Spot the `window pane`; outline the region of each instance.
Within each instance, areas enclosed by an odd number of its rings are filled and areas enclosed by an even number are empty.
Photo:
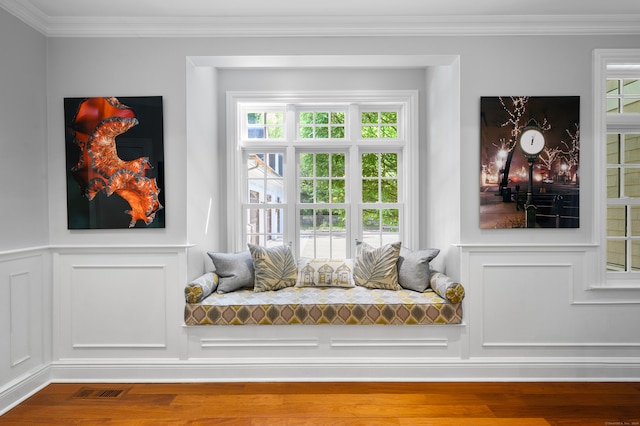
[[[607,206],[607,236],[626,236],[626,206]]]
[[[616,98],[612,98],[614,99],[607,99],[606,102],[606,112],[609,113],[619,113],[620,111],[620,100]]]
[[[343,232],[346,231],[346,209],[333,209],[332,212],[331,222],[333,231]]]
[[[378,155],[374,153],[368,153],[362,155],[362,177],[378,177]]]
[[[362,214],[362,226],[364,231],[368,232],[375,231],[377,234],[380,230],[380,210],[376,209],[363,209]]]
[[[248,124],[264,124],[264,117],[263,113],[258,113],[254,112],[252,113],[248,113],[247,116],[247,120]]]
[[[620,169],[616,168],[607,168],[607,198],[620,198],[620,176],[619,178]]]
[[[314,116],[313,112],[301,112],[299,116],[299,120],[301,124],[313,124],[314,120]]]
[[[640,241],[635,240],[631,240],[631,269],[632,271],[636,271],[640,270]]]
[[[315,154],[316,160],[316,176],[321,177],[326,177],[330,176],[329,171],[329,154]]]
[[[626,113],[640,113],[640,99],[624,99],[623,104],[623,112]]]
[[[345,124],[345,113],[343,112],[332,112],[331,115],[331,123],[334,124]]]
[[[607,164],[620,164],[620,134],[614,133],[608,133],[607,136]]]
[[[248,179],[249,201],[251,203],[260,203],[264,202],[264,180]]]
[[[313,230],[314,226],[313,209],[300,209],[300,221],[299,226],[302,231],[306,231]]]
[[[331,177],[345,177],[345,154],[332,154],[331,159]]]
[[[385,153],[381,155],[381,175],[384,177],[396,177],[398,171],[397,154],[393,153]]]
[[[341,139],[345,138],[345,131],[344,127],[339,126],[337,127],[332,127],[331,130],[331,138],[334,138]]]
[[[339,179],[335,179],[337,180],[332,180],[331,185],[331,203],[345,203],[345,180]]]
[[[323,127],[316,127],[316,138],[328,138],[329,136],[329,128],[325,126],[321,126]]]
[[[623,91],[624,95],[640,95],[640,80],[634,79],[625,79],[623,83],[624,89],[623,87]]]
[[[399,209],[382,209],[382,231],[385,232],[397,233],[399,224]]]
[[[284,123],[284,114],[281,112],[268,112],[270,113],[266,113],[266,123],[271,125],[282,124]]]
[[[362,138],[378,138],[378,129],[377,127],[367,126],[363,126],[362,129],[361,134]]]
[[[606,81],[606,91],[608,95],[616,95],[620,94],[619,85],[619,80],[617,79],[609,79],[607,80]]]
[[[631,223],[631,236],[640,236],[640,207],[632,206],[634,207],[630,207]]]
[[[361,115],[361,123],[364,124],[378,124],[378,113],[376,112],[362,112]]]
[[[397,123],[397,113],[395,112],[382,112],[381,115],[381,122],[384,123]]]
[[[640,198],[640,169],[634,169],[625,169],[624,174],[624,197]]]
[[[329,114],[326,112],[317,112],[316,115],[315,123],[318,124],[328,124],[329,122]]]
[[[364,179],[362,181],[362,202],[367,203],[374,203],[379,201],[378,180]]]
[[[319,180],[316,181],[316,203],[330,203],[329,184],[329,180],[325,179]]]
[[[301,177],[311,177],[314,175],[314,171],[313,154],[304,154],[304,153],[299,156],[300,160],[299,171]]]
[[[381,181],[381,202],[394,203],[398,201],[398,184],[397,180],[391,180],[387,179]]]
[[[279,139],[284,137],[284,128],[281,126],[268,126],[267,129],[267,138],[274,139]]]
[[[397,127],[395,126],[381,126],[380,130],[382,139],[383,138],[397,138]]]
[[[300,203],[314,203],[314,189],[313,180],[309,179],[302,179],[300,182]]]
[[[624,142],[624,163],[629,164],[640,164],[640,134],[626,134],[624,137],[625,144]]]
[[[607,243],[607,271],[626,271],[626,241],[610,240]]]
[[[314,134],[313,129],[313,127],[301,127],[300,130],[300,138],[313,138]]]

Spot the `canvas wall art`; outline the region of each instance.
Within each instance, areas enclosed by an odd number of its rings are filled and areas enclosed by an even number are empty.
[[[162,96],[146,97],[108,97],[64,98],[64,106],[67,182],[68,229],[165,228],[164,191],[163,116]]]
[[[580,170],[579,166],[580,138],[580,98],[576,96],[500,96],[502,97],[481,97],[480,172],[480,228],[578,228],[580,223]]]

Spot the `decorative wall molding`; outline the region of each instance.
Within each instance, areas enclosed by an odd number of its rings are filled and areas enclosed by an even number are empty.
[[[240,16],[218,17],[181,17],[165,18],[122,16],[105,17],[47,16],[29,4],[18,0],[0,0],[0,7],[48,37],[341,37],[446,36],[581,35],[611,35],[640,34],[640,15],[568,15],[420,16],[346,16],[342,15],[304,16]]]
[[[247,338],[235,339],[210,339],[204,338],[200,340],[200,347],[204,349],[219,348],[240,348],[244,349],[249,348],[317,348],[319,345],[319,340],[314,338],[308,339],[275,338],[267,339],[251,339]]]

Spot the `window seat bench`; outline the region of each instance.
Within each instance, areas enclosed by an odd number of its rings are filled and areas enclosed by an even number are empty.
[[[215,273],[208,272],[185,287],[186,300],[184,318],[186,326],[221,325],[275,325],[298,324],[375,325],[461,324],[462,320],[462,301],[464,297],[464,287],[441,272],[431,271],[429,276],[430,286],[426,291],[369,289],[364,287],[344,288],[326,287],[310,288],[290,287],[275,291],[255,292],[249,289],[220,294],[212,291],[206,282],[215,282]]]

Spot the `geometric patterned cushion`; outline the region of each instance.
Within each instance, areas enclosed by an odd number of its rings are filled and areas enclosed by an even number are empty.
[[[257,292],[246,290],[225,294],[214,293],[199,304],[185,304],[185,325],[277,325],[296,324],[379,325],[457,324],[462,323],[462,303],[450,303],[431,291],[421,293],[408,290],[393,291],[376,289],[372,290],[357,286],[349,289],[327,287],[321,288],[307,288],[291,287],[277,291]]]
[[[255,275],[254,292],[260,292],[278,290],[289,287],[294,286],[297,280],[297,266],[293,257],[290,244],[268,248],[252,244],[247,244],[253,260]]]
[[[450,277],[438,271],[433,271],[430,278],[430,284],[432,289],[443,298],[453,303],[459,303],[464,299],[465,293],[464,288],[461,283],[456,282]]]
[[[371,289],[402,290],[398,282],[398,271],[397,264],[400,254],[401,242],[383,245],[382,247],[376,248],[363,241],[356,241],[356,256],[354,268],[354,279],[356,284]]]
[[[210,295],[215,290],[217,285],[218,285],[219,279],[218,275],[214,272],[208,272],[197,278],[188,284],[184,289],[186,302],[189,303],[198,303]]]
[[[353,259],[337,259],[301,258],[298,264],[298,279],[296,285],[298,287],[336,287],[349,288],[355,286],[352,273],[353,269]]]

